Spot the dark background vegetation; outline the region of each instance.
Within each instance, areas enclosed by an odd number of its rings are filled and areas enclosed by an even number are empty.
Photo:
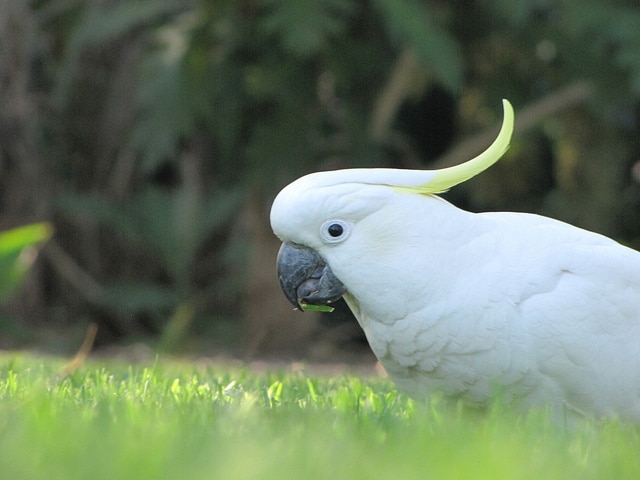
[[[56,233],[43,249],[24,287],[1,309],[0,348],[35,348],[65,353],[74,351],[90,323],[98,324],[97,350],[145,343],[157,350],[252,357],[270,355],[324,359],[366,351],[359,330],[346,313],[318,314],[292,312],[275,282],[274,265],[278,244],[268,225],[268,209],[277,190],[302,174],[319,169],[360,166],[435,168],[465,161],[490,144],[502,115],[500,98],[509,98],[516,109],[516,135],[506,158],[486,173],[447,194],[452,202],[471,210],[518,210],[544,213],[611,236],[634,247],[640,247],[640,9],[635,1],[551,0],[431,0],[0,0],[0,230],[42,220],[53,222]]]

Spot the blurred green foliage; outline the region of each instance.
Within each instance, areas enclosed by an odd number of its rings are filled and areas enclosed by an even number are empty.
[[[256,238],[245,212],[258,206],[266,222],[270,197],[285,183],[313,169],[355,166],[427,166],[460,138],[492,126],[499,119],[499,98],[508,97],[528,124],[516,137],[509,157],[481,178],[451,193],[459,204],[471,209],[516,208],[541,211],[635,243],[640,236],[640,194],[630,172],[639,152],[637,103],[640,90],[640,9],[632,1],[562,0],[513,1],[459,0],[120,0],[39,0],[30,4],[7,2],[0,28],[1,76],[8,87],[0,92],[0,125],[12,125],[11,136],[0,132],[0,222],[48,218],[56,225],[56,247],[47,255],[49,267],[39,272],[40,291],[16,317],[80,324],[89,318],[101,324],[101,342],[152,335],[173,346],[189,333],[206,333],[206,325],[241,316],[243,303],[252,299],[246,285],[246,253]],[[9,109],[16,98],[29,107],[22,112]],[[583,96],[562,95],[586,84]],[[550,98],[557,99],[547,110],[536,108]],[[89,281],[78,281],[77,270]],[[51,311],[65,312],[59,320]]]
[[[19,227],[6,231],[0,232],[0,304],[21,285],[25,276],[36,257],[38,247],[52,235],[52,226],[46,223],[40,223]]]

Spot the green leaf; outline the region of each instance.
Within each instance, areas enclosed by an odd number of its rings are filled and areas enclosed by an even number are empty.
[[[302,311],[309,311],[328,312],[328,313],[332,312],[336,309],[335,308],[330,306],[331,305],[317,305],[305,304],[301,304],[300,306]]]
[[[294,54],[302,56],[309,56],[317,53],[325,47],[331,38],[340,34],[345,30],[348,19],[355,9],[355,4],[347,0],[263,0],[262,2],[267,8],[267,14],[262,24],[265,31],[269,34],[275,34],[279,36],[284,47]]]
[[[0,232],[0,301],[2,301],[19,286],[32,263],[35,260],[37,252],[37,246],[47,240],[53,234],[53,227],[48,223],[39,223],[16,228],[5,232]]]
[[[134,219],[131,219],[120,207],[110,204],[105,198],[94,195],[79,193],[69,193],[60,195],[55,201],[56,209],[63,214],[86,221],[98,222],[108,226],[127,236],[132,236],[136,234],[138,227]]]
[[[317,126],[313,117],[313,112],[304,110],[305,102],[298,105],[292,104],[283,105],[266,120],[255,126],[245,148],[245,155],[248,162],[251,182],[262,184],[272,177],[273,171],[285,171],[292,168],[297,168],[301,174],[309,165],[304,162],[313,157],[313,136],[316,132]]]
[[[133,196],[123,205],[113,205],[101,198],[79,194],[68,195],[60,198],[57,203],[62,212],[77,217],[94,219],[142,245],[146,250],[152,253],[162,266],[178,284],[183,284],[187,278],[198,250],[214,231],[229,220],[238,207],[242,198],[241,189],[220,189],[206,196],[201,196],[193,190],[185,187],[172,191],[151,187]]]
[[[453,36],[438,24],[428,7],[421,3],[414,0],[374,0],[373,4],[378,10],[391,38],[405,48],[409,48],[414,51],[421,62],[432,69],[435,75],[445,87],[454,92],[459,92],[463,85],[463,68],[459,45]]]
[[[105,2],[101,3],[83,2],[83,8],[68,41],[65,52],[65,57],[59,75],[55,98],[61,102],[69,93],[81,65],[80,58],[88,46],[107,42],[137,28],[141,28],[160,20],[167,15],[177,13],[185,9],[186,4],[172,0],[132,0],[124,2]]]
[[[166,59],[159,54],[150,57],[143,66],[142,81],[138,100],[141,113],[139,120],[135,124],[129,142],[130,147],[142,154],[142,171],[151,172],[167,159],[174,157],[181,141],[193,131],[195,126],[195,120],[190,99],[189,86],[185,78],[181,58]]]
[[[52,235],[53,231],[52,226],[48,223],[39,223],[20,227],[0,233],[0,256],[22,252],[24,248],[45,241]]]
[[[531,21],[532,13],[537,5],[533,2],[526,0],[483,0],[479,3],[484,6],[487,10],[494,12],[499,18],[507,20],[507,25],[513,25],[521,28],[529,21]]]

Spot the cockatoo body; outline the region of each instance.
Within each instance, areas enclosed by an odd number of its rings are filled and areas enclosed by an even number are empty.
[[[514,114],[505,100],[505,121],[497,139],[487,151],[463,165],[441,170],[354,169],[315,173],[301,178],[283,189],[274,201],[270,218],[275,234],[284,242],[278,260],[279,283],[293,305],[327,304],[343,297],[364,331],[373,352],[400,389],[419,399],[437,391],[483,406],[498,394],[503,402],[515,402],[523,408],[550,405],[557,413],[569,411],[598,416],[617,416],[640,423],[640,254],[606,237],[546,217],[519,213],[468,213],[435,195],[493,165],[509,146]]]

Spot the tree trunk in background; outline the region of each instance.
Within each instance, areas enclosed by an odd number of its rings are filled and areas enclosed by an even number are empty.
[[[42,220],[48,212],[46,192],[49,187],[45,171],[46,159],[39,158],[38,144],[40,133],[40,110],[38,86],[31,70],[39,40],[35,26],[36,20],[28,7],[21,2],[0,1],[0,83],[3,87],[0,91],[0,228],[14,227],[25,223]]]
[[[0,0],[0,100],[0,231],[38,221],[48,220],[50,192],[54,188],[48,170],[49,158],[42,158],[38,143],[41,139],[42,85],[34,74],[33,67],[42,51],[42,40],[39,36],[37,20],[27,2],[16,2],[9,0]],[[20,344],[28,338],[27,330],[15,319],[20,318],[38,318],[42,313],[41,308],[45,292],[41,279],[42,263],[38,261],[22,288],[5,307],[8,315],[2,318],[0,330],[4,348],[11,346],[14,339]]]

